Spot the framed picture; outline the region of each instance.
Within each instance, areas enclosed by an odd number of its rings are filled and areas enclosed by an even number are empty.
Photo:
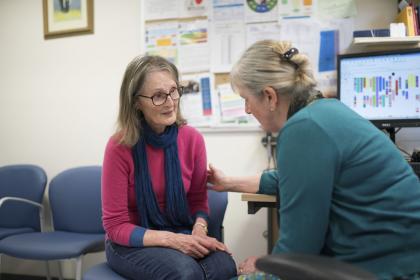
[[[44,33],[44,38],[46,39],[85,34],[93,33],[93,0],[43,0]]]

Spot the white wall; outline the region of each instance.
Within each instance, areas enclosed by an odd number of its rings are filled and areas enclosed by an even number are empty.
[[[141,42],[140,33],[140,2],[136,0],[123,2],[110,0],[95,1],[95,35],[88,35],[49,40],[43,39],[42,1],[22,0],[0,0],[0,165],[19,163],[35,163],[46,169],[49,179],[66,168],[82,165],[101,164],[104,147],[108,137],[112,133],[117,111],[117,98],[120,84],[125,66],[139,51]],[[12,273],[23,273],[44,274],[44,265],[31,262],[18,262],[9,258],[3,258],[2,271]]]
[[[42,0],[0,0],[0,165],[23,163],[38,164],[45,169],[50,179],[64,169],[81,165],[101,164],[105,142],[113,131],[117,112],[118,93],[125,66],[142,48],[140,0],[95,0],[95,31],[93,35],[87,35],[48,40],[43,39]],[[250,175],[266,167],[266,154],[260,142],[263,133],[237,132],[232,134],[220,133],[205,133],[209,161],[232,175]],[[225,220],[225,240],[238,262],[250,255],[260,255],[266,253],[266,240],[261,236],[266,226],[266,209],[254,215],[247,215],[246,204],[241,202],[238,194],[229,194],[230,200]],[[396,12],[394,0],[357,0],[360,16],[357,22],[361,28],[369,26],[384,27],[390,22]],[[8,273],[44,275],[44,266],[40,263],[3,257],[2,271]],[[416,135],[412,130],[398,137],[408,149],[417,145]],[[86,267],[103,259],[103,254],[96,254],[87,258]],[[65,267],[65,278],[73,277],[73,265],[67,263]]]
[[[94,13],[95,30],[93,35],[87,35],[47,40],[43,39],[42,1],[24,0],[0,0],[0,165],[23,163],[31,163],[40,165],[45,169],[50,179],[64,169],[81,165],[101,164],[105,143],[113,131],[117,110],[119,88],[125,66],[135,56],[141,52],[141,31],[140,0],[117,1],[111,0],[95,1]],[[265,167],[265,154],[258,133],[236,133],[232,135],[224,134],[206,134],[206,142],[208,146],[209,160],[230,173],[239,175],[255,173]],[[245,203],[239,201],[238,195],[231,195],[229,209],[226,218],[226,242],[238,260],[244,259],[246,255],[265,253],[266,248],[262,233],[266,225],[265,210],[252,217],[247,215]],[[12,258],[2,257],[2,272],[7,273],[27,273],[44,275],[44,265],[33,261],[18,261]],[[103,254],[97,254],[92,257],[87,257],[87,265],[103,260]],[[73,277],[73,264],[69,263],[64,267],[65,277]],[[244,242],[248,246],[241,246],[238,242]]]

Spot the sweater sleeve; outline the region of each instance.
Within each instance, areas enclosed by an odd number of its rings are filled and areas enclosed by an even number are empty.
[[[257,193],[262,194],[273,195],[277,194],[278,188],[278,175],[277,170],[266,170],[268,171],[264,171],[260,178],[259,189]]]
[[[195,134],[194,139],[195,139],[194,148],[193,155],[194,153],[194,159],[193,170],[191,178],[191,186],[187,196],[190,211],[194,219],[198,217],[201,217],[208,221],[209,218],[208,213],[209,213],[207,191],[207,159],[206,154],[205,143],[202,135],[194,130]]]
[[[329,223],[329,216],[334,178],[339,160],[339,152],[331,138],[312,120],[304,119],[284,128],[279,139],[278,164],[278,181],[280,200],[279,216],[280,220],[280,238],[273,249],[273,253],[287,252],[289,251],[313,254],[319,254],[323,248]]]
[[[103,164],[102,179],[102,216],[104,228],[109,239],[116,243],[124,246],[139,247],[143,247],[143,237],[146,230],[145,228],[135,225],[130,218],[130,214],[128,205],[129,197],[129,181],[132,161],[131,150],[128,148],[118,144],[112,137],[108,143],[105,152]]]

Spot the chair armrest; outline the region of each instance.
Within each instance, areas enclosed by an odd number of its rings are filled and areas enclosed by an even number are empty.
[[[44,207],[43,205],[39,203],[28,199],[17,197],[4,197],[0,199],[0,209],[5,202],[10,201],[20,202],[34,206],[38,207],[39,211],[40,222],[41,232],[43,232],[45,227],[44,220]]]
[[[27,199],[16,197],[4,197],[0,199],[0,207],[7,201],[15,201],[27,203],[39,207],[37,208],[43,209],[43,205],[41,205],[41,204]]]
[[[257,260],[256,267],[260,270],[277,276],[283,279],[292,280],[299,280],[303,279],[308,280],[334,280],[338,279],[343,280],[373,280],[377,279],[375,275],[351,264],[342,262],[332,258],[323,256],[292,253],[283,253],[281,254],[271,255],[265,256]]]

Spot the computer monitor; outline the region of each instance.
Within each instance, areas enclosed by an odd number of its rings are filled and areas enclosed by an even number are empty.
[[[388,51],[347,54],[338,56],[338,99],[363,117],[369,120],[380,129],[403,127],[411,127],[420,126],[420,88],[419,84],[420,70],[420,48],[413,48]]]

